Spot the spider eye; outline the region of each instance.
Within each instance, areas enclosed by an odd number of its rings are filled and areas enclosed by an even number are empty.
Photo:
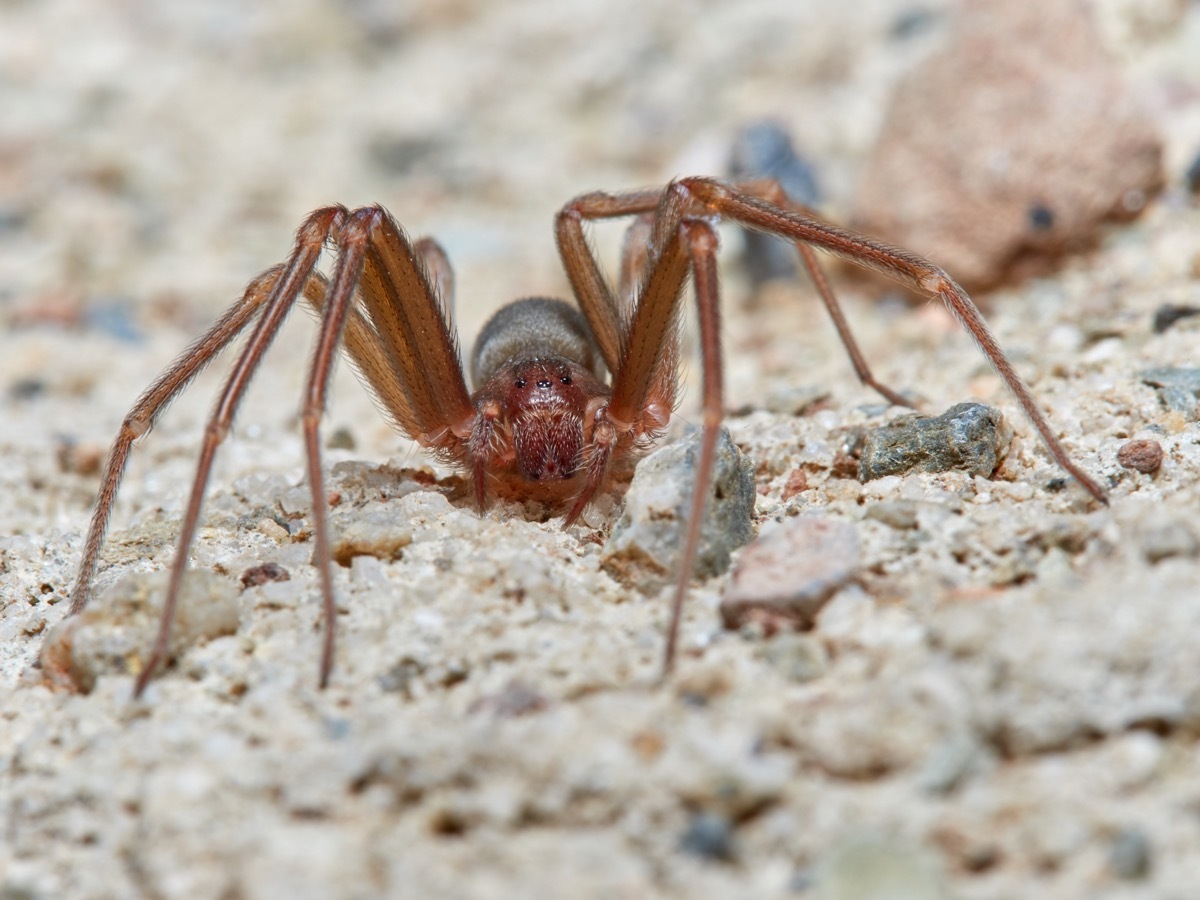
[[[518,378],[515,383],[516,387],[519,389],[523,389],[526,385],[526,380],[522,378]]]
[[[569,375],[565,375],[561,377],[561,384],[568,385],[572,383],[572,379]]]

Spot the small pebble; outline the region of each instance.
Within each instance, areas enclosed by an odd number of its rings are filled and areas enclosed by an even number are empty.
[[[1184,183],[1189,192],[1195,195],[1200,195],[1200,154],[1197,154],[1187,169],[1184,176]]]
[[[287,542],[291,537],[291,533],[288,529],[273,518],[262,518],[257,525],[257,530],[265,536],[279,543]]]
[[[930,794],[943,795],[955,790],[980,763],[981,749],[976,740],[968,734],[962,733],[948,737],[937,746],[924,762],[917,777],[918,784],[922,790]]]
[[[732,861],[734,857],[733,828],[728,820],[723,816],[707,812],[694,815],[680,841],[680,849],[689,854],[706,859],[725,862]]]
[[[800,630],[810,629],[818,613],[835,591],[854,578],[861,564],[857,529],[852,523],[816,516],[801,516],[787,521],[761,536],[742,553],[720,605],[721,617],[726,628],[737,629],[752,621],[764,621],[770,630],[785,624]]]
[[[1145,834],[1136,828],[1125,828],[1115,835],[1109,850],[1109,862],[1115,874],[1124,880],[1138,880],[1146,877],[1150,870],[1152,861],[1151,847]]]
[[[1007,450],[1012,433],[1000,411],[978,403],[961,403],[937,417],[916,414],[903,416],[884,426],[865,432],[857,476],[862,483],[890,475],[917,471],[936,472],[960,470],[987,478],[993,473]]]
[[[94,599],[83,611],[60,622],[52,628],[42,646],[40,658],[43,671],[52,683],[82,693],[90,693],[101,674],[139,675],[155,641],[170,573],[161,572],[128,576]],[[189,648],[235,632],[239,625],[237,591],[230,580],[205,570],[189,570],[184,578],[167,654],[173,661]]]
[[[19,378],[8,386],[8,396],[15,401],[28,401],[39,397],[46,392],[47,386],[44,380],[34,377]]]
[[[426,662],[406,656],[385,672],[377,677],[376,682],[384,692],[403,694],[406,698],[411,698],[413,685],[422,675],[427,667]]]
[[[624,509],[602,551],[601,566],[621,583],[647,593],[659,590],[674,580],[690,507],[702,432],[698,429],[681,440],[657,450],[639,464],[624,500]],[[752,517],[756,495],[752,461],[739,451],[726,430],[721,428],[716,447],[712,481],[693,574],[704,577],[722,573],[728,568],[732,551],[753,538]]]
[[[349,566],[354,557],[364,555],[373,556],[386,561],[398,560],[404,547],[408,546],[413,540],[413,531],[398,518],[401,514],[397,508],[389,509],[387,504],[374,501],[360,508],[344,510],[339,509],[331,519],[331,530],[334,534],[331,543],[331,556],[339,565]]]
[[[796,468],[789,473],[781,494],[781,500],[787,501],[809,489],[807,474],[803,468]]]
[[[765,657],[784,677],[793,682],[800,683],[811,681],[823,676],[829,668],[829,655],[823,643],[811,635],[801,634],[783,634],[766,645]]]
[[[947,893],[937,868],[927,852],[892,838],[865,836],[844,841],[818,865],[816,897],[820,900],[882,900],[888,898],[907,900],[945,900]]]
[[[1178,411],[1192,417],[1196,411],[1196,400],[1200,393],[1200,368],[1176,367],[1151,368],[1138,373],[1143,382],[1157,389],[1163,405],[1168,409]]]
[[[290,579],[290,574],[285,568],[274,562],[268,562],[248,569],[242,574],[240,581],[244,588],[258,586],[268,582],[281,581],[286,581]]]
[[[518,679],[513,679],[497,693],[482,697],[471,704],[469,711],[473,713],[489,713],[496,718],[514,718],[538,712],[546,708],[550,702],[545,696],[530,685]]]
[[[60,438],[56,443],[55,452],[56,460],[60,471],[87,477],[97,476],[106,458],[108,448],[104,445],[96,442],[88,442],[80,443],[68,438]]]
[[[875,503],[868,507],[865,514],[866,518],[879,521],[897,530],[914,529],[918,527],[918,511],[916,503],[910,500],[895,500]]]
[[[1144,474],[1152,474],[1160,469],[1163,459],[1163,451],[1161,446],[1157,441],[1149,439],[1128,441],[1118,451],[1117,458],[1120,465],[1125,468],[1132,469]]]
[[[1200,315],[1200,307],[1186,305],[1164,304],[1155,311],[1152,327],[1155,334],[1162,334],[1178,321],[1187,318]]]
[[[329,449],[341,449],[353,451],[358,447],[352,431],[348,428],[343,426],[334,430],[327,440],[326,445]]]

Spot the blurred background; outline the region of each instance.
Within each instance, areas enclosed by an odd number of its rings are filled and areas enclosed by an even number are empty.
[[[88,403],[67,417],[81,430],[110,432],[138,389],[260,271],[283,257],[303,213],[321,204],[382,202],[411,232],[437,235],[457,266],[461,330],[469,337],[495,306],[521,294],[567,294],[551,235],[552,214],[579,191],[656,185],[677,174],[727,174],[739,130],[766,120],[793,144],[800,178],[827,217],[866,226],[957,271],[970,249],[942,247],[879,203],[915,203],[936,195],[951,167],[938,160],[931,175],[905,159],[930,157],[920,146],[889,155],[877,145],[882,129],[898,142],[945,134],[963,100],[953,95],[910,103],[898,126],[892,110],[904,78],[931,56],[963,43],[958,13],[997,6],[936,0],[684,2],[516,0],[502,5],[468,0],[288,0],[154,3],[149,0],[3,0],[0,10],[0,314],[13,340],[4,369],[9,400],[59,393]],[[1186,0],[1096,0],[1055,7],[1088,10],[1097,43],[1158,146],[1159,178],[1178,185],[1200,144],[1200,4]],[[809,312],[760,313],[759,328],[805,335]],[[1015,120],[1003,132],[1037,147],[1059,147],[1060,136]],[[1037,229],[1066,219],[1036,197],[1015,210]],[[964,211],[931,211],[953,226],[991,220],[988,208],[971,198]],[[727,252],[727,293],[744,300],[751,284]],[[1006,36],[1002,21],[988,26],[999,48],[1037,43],[1027,35]],[[338,399],[345,421],[371,415],[359,400]],[[1039,5],[1008,0],[1012,18],[1044,15]],[[290,334],[288,358],[301,360],[309,338]],[[620,230],[599,237],[611,265]],[[1015,87],[1032,97],[1046,90],[1035,81]],[[982,152],[995,154],[994,136],[984,128]],[[747,395],[732,371],[734,405]],[[274,401],[250,415],[260,418],[279,410]],[[380,449],[395,439],[378,428]],[[104,410],[95,423],[73,418]],[[35,409],[37,421],[63,414]]]
[[[462,273],[463,299],[489,308],[517,293],[563,291],[550,231],[553,211],[576,192],[657,184],[675,173],[724,172],[736,128],[766,116],[786,125],[815,161],[830,201],[847,200],[875,132],[892,78],[932,42],[943,21],[947,2],[842,4],[769,0],[748,3],[524,2],[317,0],[294,2],[9,2],[0,28],[0,222],[4,258],[3,297],[7,303],[126,301],[139,305],[182,294],[203,319],[234,295],[250,275],[283,256],[292,230],[306,211],[323,203],[385,203],[409,229],[440,236]]]
[[[149,0],[3,0],[0,9],[0,317],[5,326],[1,367],[8,425],[31,439],[7,447],[28,462],[6,473],[15,488],[54,469],[42,447],[85,447],[78,488],[64,503],[36,509],[76,524],[93,489],[89,474],[136,393],[258,273],[284,257],[301,216],[318,205],[384,203],[411,232],[438,236],[457,269],[460,325],[466,345],[486,316],[504,301],[527,294],[568,295],[550,228],[555,210],[577,192],[657,185],[678,174],[727,174],[742,129],[764,122],[792,148],[790,185],[831,219],[867,227],[966,276],[972,246],[940,243],[909,214],[949,224],[952,239],[1003,218],[986,204],[1007,202],[1016,232],[1055,232],[1070,217],[1041,196],[1012,198],[1014,184],[1046,168],[1039,154],[1048,146],[1074,166],[1077,150],[1055,132],[1020,115],[1001,121],[954,93],[973,74],[1004,86],[978,57],[1016,55],[1016,71],[1037,74],[1068,31],[1080,30],[1112,69],[1080,76],[1103,94],[1072,137],[1090,147],[1119,81],[1124,107],[1141,115],[1155,161],[1143,205],[1161,180],[1178,187],[1200,143],[1200,4],[1186,0],[1095,0],[1091,4],[967,3],[933,0],[685,2],[516,0],[499,5],[473,0],[270,0],[250,5],[224,0],[160,3]],[[731,407],[759,399],[764,373],[794,384],[798,377],[856,389],[818,305],[788,294],[740,321],[737,312],[762,274],[737,264],[738,235],[725,236]],[[292,461],[276,426],[291,433],[299,379],[312,331],[302,315],[291,323],[239,422],[245,435],[275,431],[271,452]],[[350,378],[339,378],[329,427],[353,427],[361,454],[390,455],[398,443]],[[868,354],[890,344],[899,327],[933,342],[953,328],[885,309],[857,319]],[[215,385],[210,378],[174,411],[180,444],[163,443],[166,459],[188,460]],[[948,176],[995,168],[997,130],[1032,149],[972,197]],[[915,70],[957,47],[967,48],[967,76],[951,73],[905,88]],[[985,26],[993,44],[980,49],[963,39],[963,12],[1008,10]],[[1031,76],[1007,91],[1027,104],[1050,90]],[[620,227],[600,229],[598,244],[613,266]],[[1050,9],[1082,11],[1086,21],[1038,25]],[[840,288],[853,313],[862,289],[852,283]],[[186,475],[157,462],[166,482]],[[922,148],[931,138],[950,163]],[[943,141],[958,122],[959,144]],[[759,161],[775,152],[758,141]]]

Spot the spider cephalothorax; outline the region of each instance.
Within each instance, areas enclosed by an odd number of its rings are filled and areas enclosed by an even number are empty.
[[[586,321],[577,308],[558,300],[530,298],[505,305],[483,328],[472,355],[472,377],[478,387],[471,399],[476,414],[464,467],[475,473],[476,504],[482,509],[486,504],[491,480],[504,482],[507,491],[561,504],[579,495],[585,485],[598,414],[611,399],[603,362]]]
[[[71,613],[85,605],[113,504],[131,446],[178,393],[243,330],[255,323],[209,419],[183,524],[157,643],[136,684],[139,694],[166,653],[171,622],[215,452],[227,433],[246,387],[289,310],[302,298],[321,316],[317,342],[304,397],[303,423],[325,623],[321,684],[326,684],[333,664],[335,613],[319,430],[332,363],[343,350],[397,429],[470,475],[478,507],[498,488],[550,500],[573,522],[619,468],[663,430],[675,405],[678,319],[688,275],[694,285],[703,369],[703,435],[664,657],[665,670],[672,664],[681,607],[694,561],[723,406],[715,222],[721,218],[792,240],[826,307],[861,381],[895,403],[907,405],[905,398],[874,379],[852,336],[812,248],[833,253],[946,303],[975,339],[1037,430],[1054,459],[1101,503],[1106,494],[1072,461],[970,298],[945,272],[921,257],[830,225],[788,200],[775,181],[730,185],[708,178],[685,178],[661,190],[581,195],[564,206],[555,220],[558,246],[578,307],[554,300],[521,300],[502,309],[483,330],[471,360],[474,394],[466,386],[453,319],[453,277],[445,254],[431,239],[412,241],[379,205],[349,211],[340,205],[316,210],[302,222],[289,260],[252,280],[243,297],[149,387],[127,416],[110,453],[72,596]],[[611,287],[587,243],[585,221],[633,216],[623,254],[620,286]],[[317,273],[316,265],[327,243],[336,251],[329,277]]]

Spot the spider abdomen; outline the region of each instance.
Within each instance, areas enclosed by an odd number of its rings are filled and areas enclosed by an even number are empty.
[[[516,359],[561,357],[579,364],[601,381],[606,375],[605,366],[587,321],[578,307],[556,299],[533,297],[512,302],[499,309],[485,324],[476,341],[471,356],[471,378],[476,389],[480,389],[504,366]]]

